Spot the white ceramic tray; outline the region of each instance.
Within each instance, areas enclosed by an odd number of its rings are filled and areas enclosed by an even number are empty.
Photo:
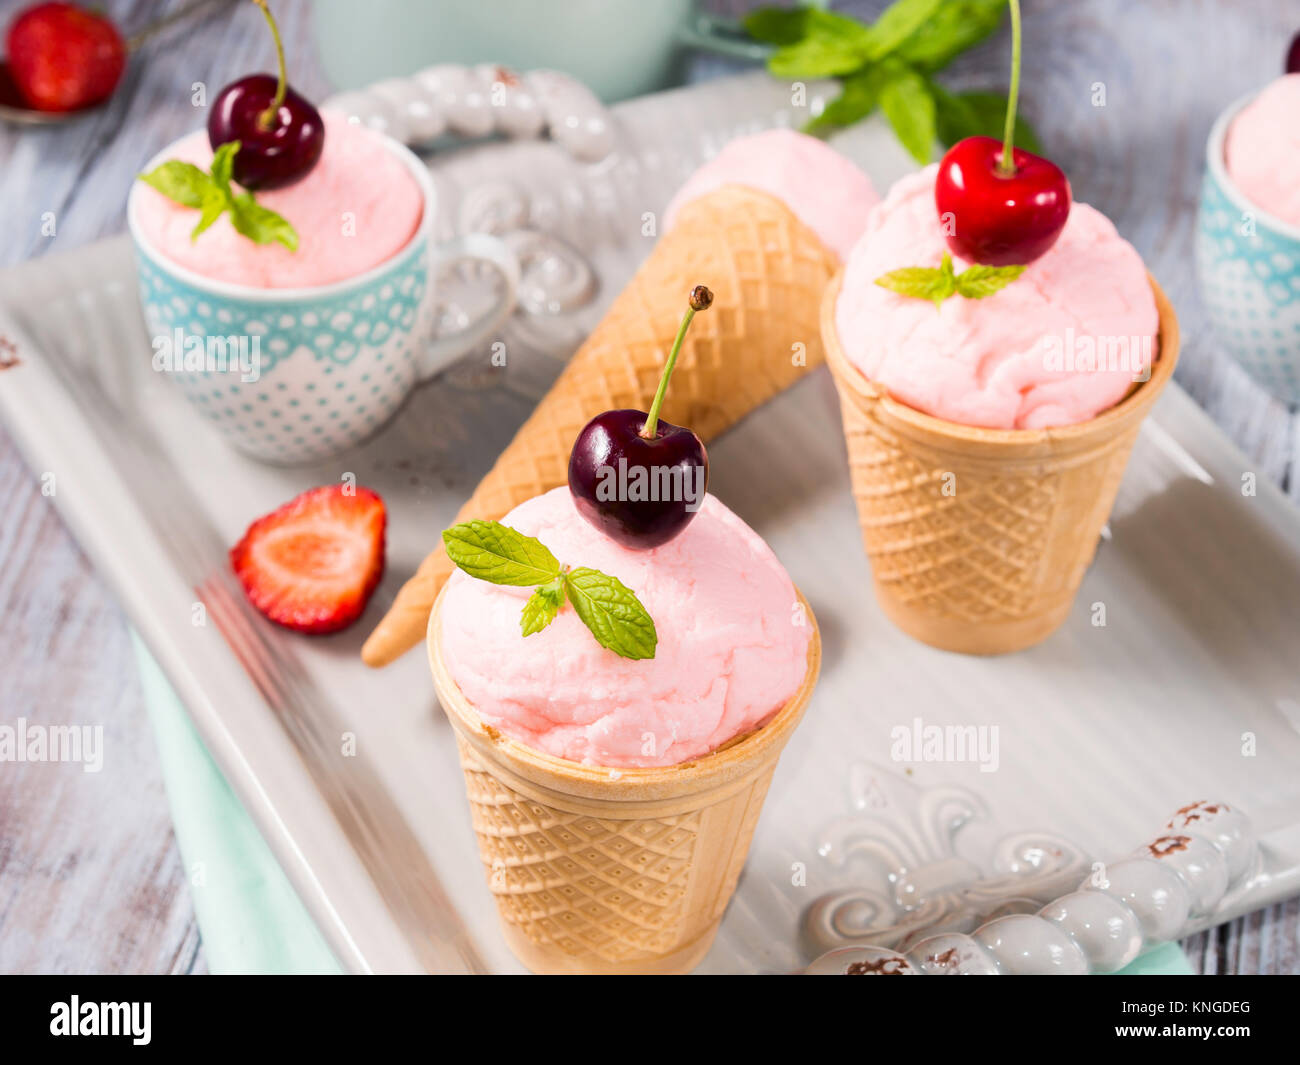
[[[641,213],[661,210],[680,179],[734,134],[797,121],[784,87],[757,75],[630,102],[615,109],[621,147],[603,163],[585,167],[548,143],[491,144],[440,157],[441,223],[448,232],[523,198],[535,223],[580,247],[601,280],[595,300],[571,315],[517,315],[506,332],[511,366],[498,373],[474,356],[418,392],[387,430],[345,459],[292,470],[264,467],[231,452],[150,364],[150,348],[137,306],[130,249],[123,237],[0,274],[0,334],[15,342],[18,363],[0,374],[0,409],[36,474],[54,473],[54,501],[150,646],[344,965],[354,970],[518,971],[499,935],[472,834],[455,750],[418,650],[380,673],[360,665],[360,641],[647,248]],[[853,510],[833,385],[820,370],[711,446],[712,489],[766,537],[814,606],[824,634],[825,666],[817,694],[777,773],[737,895],[702,972],[795,971],[828,944],[801,936],[801,917],[819,895],[848,889],[876,901],[852,914],[852,936],[896,943],[890,925],[917,926],[922,901],[995,895],[980,878],[1019,877],[1017,894],[1046,899],[1077,881],[1092,859],[1115,859],[1143,841],[1177,808],[1200,798],[1226,802],[1249,814],[1262,843],[1256,862],[1202,926],[1300,891],[1300,517],[1268,482],[1242,493],[1249,465],[1179,389],[1171,386],[1142,433],[1104,542],[1065,627],[1040,647],[1012,657],[978,660],[937,652],[901,636],[876,609]],[[339,636],[310,640],[275,629],[248,608],[226,565],[226,551],[251,520],[309,485],[336,481],[347,471],[385,496],[391,514],[389,573],[361,625]],[[998,727],[998,767],[893,761],[893,729],[923,723]],[[836,142],[884,187],[909,166],[887,131],[868,123]],[[356,736],[355,756],[342,754],[346,733]],[[206,625],[193,624],[197,601],[205,603]],[[845,849],[854,833],[875,843]]]

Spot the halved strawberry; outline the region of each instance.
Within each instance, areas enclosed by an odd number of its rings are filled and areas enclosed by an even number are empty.
[[[368,488],[332,485],[311,489],[253,523],[230,553],[231,564],[252,604],[273,622],[304,633],[329,633],[347,627],[361,615],[384,570],[386,511],[382,499]]]

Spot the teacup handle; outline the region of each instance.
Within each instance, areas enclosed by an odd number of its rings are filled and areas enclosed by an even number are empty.
[[[431,284],[436,284],[439,276],[445,269],[459,262],[474,261],[486,262],[496,268],[504,280],[506,290],[493,308],[460,331],[428,341],[421,356],[420,379],[427,379],[445,369],[455,358],[486,340],[507,318],[515,307],[520,275],[520,265],[516,256],[501,239],[489,234],[471,233],[454,239],[433,249],[430,255],[430,270]]]

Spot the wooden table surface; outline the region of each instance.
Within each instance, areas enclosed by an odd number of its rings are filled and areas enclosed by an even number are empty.
[[[122,613],[67,532],[9,438],[0,427],[0,680],[0,723],[101,723],[116,756],[94,775],[57,764],[0,763],[0,972],[205,972],[204,956]],[[1192,229],[1206,136],[1214,116],[1228,103],[1279,73],[1286,43],[1300,27],[1295,0],[1258,0],[1250,4],[1210,0],[1026,0],[1024,109],[1071,180],[1077,198],[1100,207],[1138,248],[1179,311],[1185,347],[1176,377],[1265,475],[1300,502],[1300,433],[1295,412],[1267,396],[1217,349],[1196,291],[1192,260]],[[134,57],[120,91],[103,110],[63,129],[0,130],[0,266],[120,233],[129,183],[142,161],[203,121],[189,102],[194,82],[205,82],[210,94],[242,73],[274,68],[273,48],[255,9],[217,6],[182,29],[154,39]],[[1185,945],[1198,972],[1300,972],[1300,900],[1292,899],[1198,936]],[[275,0],[297,89],[318,100],[329,90],[311,52],[310,6],[301,0]],[[958,61],[951,80],[961,88],[1002,85],[1009,49],[1005,34]],[[184,1],[111,0],[103,5],[129,32]],[[837,5],[870,17],[884,4],[865,1]],[[721,72],[725,63],[703,59],[694,65],[695,77]],[[0,2],[0,24],[22,5]],[[1094,106],[1097,84],[1106,86],[1106,106]],[[43,233],[44,213],[53,212],[55,233]],[[732,11],[748,0],[721,3]]]

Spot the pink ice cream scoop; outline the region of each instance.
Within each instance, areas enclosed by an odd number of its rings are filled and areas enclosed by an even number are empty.
[[[1120,401],[1137,380],[1145,379],[1152,363],[1158,320],[1154,296],[1140,255],[1099,211],[1077,201],[1057,242],[1016,280],[986,299],[948,298],[937,308],[929,300],[901,295],[874,283],[885,273],[905,267],[938,267],[947,248],[934,200],[936,166],[899,180],[873,214],[847,265],[834,319],[845,355],[866,376],[901,401],[925,413],[959,424],[1000,429],[1037,429],[1085,422]],[[955,258],[958,273],[971,264]]]
[[[214,280],[267,289],[317,287],[353,277],[383,263],[407,245],[419,227],[424,212],[423,194],[414,177],[377,132],[350,122],[342,114],[323,112],[326,133],[323,154],[315,167],[300,181],[288,187],[257,193],[257,202],[287,218],[300,237],[296,252],[277,244],[259,245],[235,232],[227,212],[195,241],[190,237],[200,212],[174,202],[140,181],[132,193],[134,218],[141,236],[155,251],[177,265]],[[206,131],[198,131],[178,141],[162,157],[194,163],[206,172],[213,158]]]
[[[632,551],[610,540],[579,515],[566,486],[530,499],[507,514],[502,523],[541,540],[563,564],[592,567],[617,578],[635,593],[654,620],[658,641],[654,659],[629,660],[601,647],[568,604],[548,627],[526,639],[520,635],[520,611],[533,589],[494,585],[455,571],[443,591],[441,610],[442,653],[454,681],[485,723],[534,748],[575,762],[619,768],[674,765],[700,756],[769,721],[796,692],[804,679],[812,630],[789,576],[761,538],[717,499],[708,495],[691,524],[674,540],[648,551]]]
[[[1300,227],[1300,74],[1290,74],[1274,81],[1237,115],[1228,130],[1225,148],[1225,163],[1232,180],[1249,200],[1285,223]]]
[[[738,184],[764,191],[782,201],[844,261],[866,225],[868,214],[879,198],[869,177],[843,156],[817,138],[786,129],[775,129],[733,140],[692,175],[674,197],[666,211],[665,224],[669,229],[682,205],[726,184]]]

